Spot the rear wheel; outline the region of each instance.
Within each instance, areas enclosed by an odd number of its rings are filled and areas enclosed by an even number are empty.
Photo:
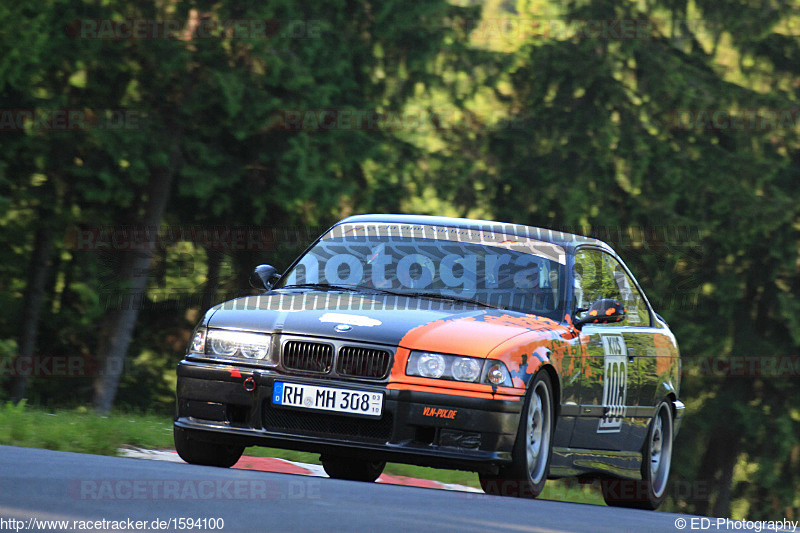
[[[385,461],[369,461],[353,458],[347,458],[331,456],[322,456],[321,461],[324,469],[330,478],[369,482],[374,482],[381,474],[385,466]]]
[[[611,506],[634,508],[653,510],[657,509],[663,501],[670,472],[673,436],[673,422],[671,409],[667,402],[662,402],[659,406],[655,416],[651,422],[646,442],[643,451],[642,472],[642,480],[605,479],[601,481],[604,499],[607,504]]]
[[[244,447],[242,446],[220,444],[197,439],[193,431],[173,426],[173,432],[175,447],[180,457],[188,463],[194,464],[227,468],[237,463],[244,451]]]
[[[515,445],[512,455],[513,461],[511,466],[502,468],[497,475],[480,474],[479,478],[484,492],[499,495],[528,498],[536,498],[543,490],[549,470],[552,446],[552,436],[555,423],[552,387],[548,373],[541,370],[533,380],[521,418]]]

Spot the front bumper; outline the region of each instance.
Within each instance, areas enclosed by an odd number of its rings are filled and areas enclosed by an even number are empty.
[[[356,382],[285,375],[270,370],[228,366],[185,360],[178,364],[177,400],[175,426],[193,431],[194,438],[247,446],[257,445],[344,456],[355,455],[362,458],[492,473],[501,465],[510,463],[523,402],[478,398],[442,393],[387,389],[385,384]],[[276,379],[282,381],[383,392],[385,396],[383,414],[377,419],[300,409],[289,409],[271,404],[272,385]]]

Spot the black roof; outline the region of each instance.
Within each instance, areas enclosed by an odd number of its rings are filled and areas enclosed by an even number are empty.
[[[377,223],[429,225],[496,232],[543,241],[559,245],[567,249],[572,249],[580,245],[588,244],[600,247],[613,252],[610,246],[597,239],[548,229],[503,222],[461,218],[423,215],[377,214],[352,215],[340,221],[336,225],[348,223]]]

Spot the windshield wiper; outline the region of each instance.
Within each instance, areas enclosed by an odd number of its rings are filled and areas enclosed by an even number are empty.
[[[405,296],[414,297],[419,297],[444,300],[459,302],[469,303],[485,307],[499,309],[506,309],[505,307],[493,305],[478,300],[452,295],[448,295],[432,292],[409,292],[407,293],[399,293]]]
[[[309,288],[313,289],[326,290],[342,290],[354,292],[359,292],[366,287],[354,286],[336,285],[325,283],[306,283],[302,284],[292,284],[276,288],[280,289]]]
[[[278,288],[281,289],[307,288],[325,290],[344,290],[354,292],[359,292],[363,291],[384,293],[388,294],[404,296],[408,295],[408,293],[380,288],[370,287],[362,285],[340,285],[324,283],[306,283],[302,284],[291,284]]]
[[[419,297],[459,302],[468,303],[490,308],[503,309],[506,307],[493,305],[478,300],[451,295],[446,295],[434,292],[426,292],[422,291],[414,292],[408,292],[372,287],[357,285],[337,285],[325,283],[306,283],[304,284],[298,284],[286,285],[277,289],[283,289],[306,288],[324,290],[342,290],[354,292],[368,291],[407,297]]]

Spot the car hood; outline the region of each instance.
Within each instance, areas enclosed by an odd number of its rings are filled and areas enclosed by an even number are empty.
[[[486,357],[491,350],[512,337],[557,323],[549,319],[507,311],[442,300],[381,294],[328,291],[307,291],[287,290],[240,298],[221,304],[211,309],[207,315],[206,325],[212,327],[332,338],[405,347],[405,348]]]

